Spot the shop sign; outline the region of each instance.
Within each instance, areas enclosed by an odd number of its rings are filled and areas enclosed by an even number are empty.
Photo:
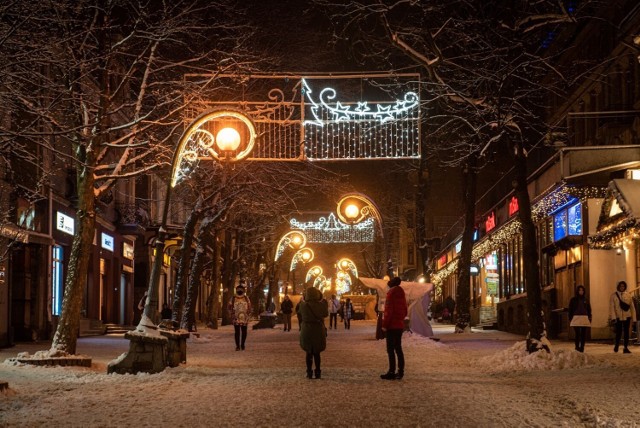
[[[440,268],[447,264],[447,255],[445,254],[438,259],[438,268]]]
[[[60,212],[57,212],[56,225],[57,230],[58,230],[70,235],[74,235],[75,227],[74,219],[71,217]]]
[[[461,252],[462,242],[463,241],[460,241],[455,244],[455,253],[458,254]]]
[[[519,210],[518,199],[514,196],[513,195],[509,203],[509,209],[508,207],[509,216],[511,216],[518,212]]]
[[[487,233],[494,229],[496,227],[496,223],[495,212],[491,212],[485,221],[485,229]]]
[[[123,245],[123,257],[133,261],[134,258],[134,247],[128,243],[124,242]]]
[[[476,264],[471,264],[470,267],[470,275],[473,276],[478,276],[480,271],[480,267]]]
[[[102,233],[101,238],[101,247],[112,252],[114,251],[114,238],[106,233]]]

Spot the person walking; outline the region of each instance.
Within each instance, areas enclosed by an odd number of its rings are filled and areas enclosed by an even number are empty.
[[[350,330],[350,322],[353,317],[353,305],[351,302],[350,298],[347,298],[345,302],[341,307],[341,315],[343,319],[344,325],[346,330]]]
[[[337,300],[336,295],[332,295],[331,298],[328,303],[329,309],[328,307],[330,319],[330,329],[334,328],[337,329],[337,319],[338,313],[340,309],[340,303],[338,299]]]
[[[624,337],[623,346],[623,353],[632,353],[628,348],[629,336],[629,329],[631,321],[636,321],[636,314],[635,309],[631,295],[626,291],[627,285],[625,281],[620,281],[617,285],[617,291],[612,294],[610,300],[610,304],[609,315],[611,320],[615,320],[615,339],[614,352],[618,352],[621,337]]]
[[[568,313],[570,324],[574,329],[575,335],[575,350],[579,352],[584,352],[584,348],[586,339],[587,328],[591,327],[592,314],[590,304],[586,296],[585,286],[579,285],[576,288],[575,296],[570,300]]]
[[[302,324],[300,336],[300,346],[306,353],[306,367],[307,378],[312,379],[314,373],[316,379],[321,379],[321,362],[320,353],[326,349],[326,328],[324,324],[324,320],[328,315],[328,309],[326,303],[322,301],[322,294],[317,288],[309,287],[305,292],[303,301],[301,301],[299,311],[301,316]],[[311,370],[315,362],[315,371]]]
[[[247,335],[247,328],[251,311],[251,304],[249,299],[245,293],[245,287],[242,282],[236,287],[236,293],[231,299],[228,304],[228,308],[234,327],[236,351],[245,350],[245,343]]]
[[[285,295],[283,300],[281,304],[281,310],[283,317],[284,331],[286,332],[291,330],[291,320],[293,309],[293,304],[291,300],[288,295]]]
[[[394,277],[388,283],[389,290],[386,295],[382,325],[382,329],[386,334],[386,347],[388,356],[389,366],[387,373],[380,375],[381,379],[389,380],[402,379],[404,375],[405,364],[401,341],[404,328],[404,320],[407,314],[407,304],[404,290],[400,286],[402,279],[398,277]],[[396,355],[398,372],[396,374]]]

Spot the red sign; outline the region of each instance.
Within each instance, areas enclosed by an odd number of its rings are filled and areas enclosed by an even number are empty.
[[[447,262],[447,255],[445,254],[441,256],[438,261],[438,267],[440,268],[446,264]]]
[[[510,217],[519,211],[518,201],[516,197],[514,195],[509,202],[509,207],[508,212]]]
[[[491,212],[485,221],[485,230],[487,233],[494,229],[496,226],[495,212]]]

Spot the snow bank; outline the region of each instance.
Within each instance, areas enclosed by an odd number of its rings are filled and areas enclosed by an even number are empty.
[[[553,370],[575,369],[591,367],[609,367],[610,364],[591,355],[571,350],[562,350],[547,352],[541,351],[529,354],[526,348],[526,341],[520,341],[508,349],[498,352],[493,355],[481,358],[476,363],[492,373],[520,371]]]

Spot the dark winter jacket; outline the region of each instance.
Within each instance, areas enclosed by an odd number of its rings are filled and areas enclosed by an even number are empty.
[[[569,303],[569,307],[568,312],[569,321],[571,321],[574,315],[587,315],[590,321],[592,319],[592,315],[590,303],[586,297],[574,296]],[[579,306],[580,299],[582,299],[583,306],[587,312],[582,314],[576,312]]]
[[[312,353],[319,353],[326,349],[326,329],[324,325],[324,320],[328,315],[328,309],[326,303],[321,302],[322,294],[318,289],[311,287],[305,291],[305,300],[300,303],[299,311],[302,321],[300,336],[300,346],[304,351]]]
[[[387,293],[385,301],[384,316],[383,314],[382,328],[389,330],[404,330],[404,320],[407,314],[407,304],[404,290],[399,286],[393,286]]]
[[[281,306],[281,310],[283,314],[291,314],[293,310],[293,304],[291,300],[290,299],[286,299],[282,301]]]

